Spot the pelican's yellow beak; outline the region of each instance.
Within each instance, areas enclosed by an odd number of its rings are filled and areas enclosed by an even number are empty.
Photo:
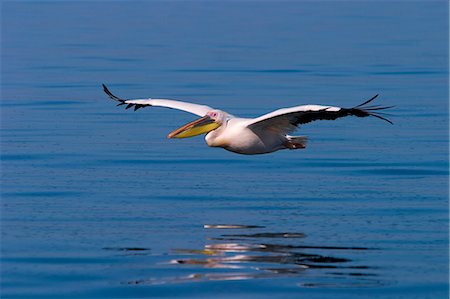
[[[216,121],[207,115],[203,117],[189,123],[177,129],[170,133],[167,137],[170,138],[184,138],[191,137],[212,131],[220,126]]]

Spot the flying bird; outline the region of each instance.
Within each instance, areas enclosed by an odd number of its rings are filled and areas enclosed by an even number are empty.
[[[135,111],[141,108],[149,106],[172,108],[188,112],[201,117],[181,127],[168,134],[167,138],[186,138],[206,133],[205,139],[208,146],[213,147],[220,147],[235,153],[251,155],[269,153],[284,149],[305,149],[307,140],[306,136],[294,136],[290,135],[301,125],[317,120],[334,120],[338,118],[349,116],[365,117],[372,116],[383,120],[391,124],[393,123],[383,116],[381,110],[390,108],[394,106],[368,106],[378,95],[378,94],[361,104],[352,108],[343,108],[331,106],[315,105],[305,105],[279,109],[256,118],[242,118],[234,116],[226,112],[203,105],[167,99],[122,99],[112,94],[104,84],[102,84],[104,92],[112,99],[119,102],[117,106],[126,105],[126,110],[133,107]]]

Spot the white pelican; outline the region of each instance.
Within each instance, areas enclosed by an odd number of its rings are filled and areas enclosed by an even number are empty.
[[[208,146],[213,147],[221,147],[232,152],[251,155],[269,153],[283,149],[302,149],[306,147],[307,138],[303,136],[294,136],[288,135],[296,130],[299,125],[318,120],[334,120],[338,118],[352,115],[359,117],[373,116],[391,123],[391,121],[380,115],[377,111],[394,107],[370,106],[366,105],[375,99],[378,95],[353,108],[345,108],[317,105],[305,105],[280,109],[256,118],[239,118],[220,110],[214,109],[208,106],[166,99],[121,99],[112,94],[103,83],[104,92],[112,99],[120,103],[116,106],[127,105],[126,109],[134,107],[134,110],[147,106],[156,106],[182,110],[202,117],[171,132],[167,138],[185,138],[207,133],[205,139]]]

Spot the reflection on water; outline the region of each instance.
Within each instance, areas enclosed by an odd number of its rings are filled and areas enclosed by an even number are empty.
[[[105,247],[102,249],[107,250],[124,251],[146,251],[150,250],[149,248],[135,247]]]
[[[239,234],[223,235],[223,237],[232,237],[251,238],[301,238],[305,237],[305,235],[301,233],[258,233],[254,234]]]
[[[138,247],[104,247],[103,250],[116,251],[120,252],[124,255],[130,256],[147,255],[150,253],[150,248]]]
[[[351,256],[364,251],[379,250],[375,248],[360,247],[314,246],[304,244],[305,234],[294,232],[267,232],[267,227],[252,225],[204,225],[204,229],[228,229],[238,230],[240,233],[228,234],[217,234],[217,236],[206,238],[207,242],[202,249],[174,249],[172,253],[178,257],[170,260],[169,264],[189,267],[193,273],[185,276],[160,279],[153,278],[130,281],[127,284],[160,284],[190,282],[260,279],[265,278],[292,277],[302,278],[303,281],[295,284],[302,287],[370,287],[384,284],[375,272],[376,267],[353,261]],[[345,257],[337,255],[336,252],[343,254],[345,253]],[[262,230],[255,233],[254,230]],[[359,255],[358,260],[362,259]],[[251,233],[247,230],[253,230]]]
[[[211,225],[207,224],[203,226],[206,229],[235,229],[254,228],[264,228],[263,226],[249,225],[245,225],[227,224],[217,224]]]

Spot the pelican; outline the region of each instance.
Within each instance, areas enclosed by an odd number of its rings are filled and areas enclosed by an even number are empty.
[[[305,124],[317,120],[333,120],[347,116],[367,117],[372,116],[393,124],[390,120],[382,116],[380,111],[394,106],[368,106],[378,95],[378,94],[361,104],[352,108],[343,108],[331,106],[315,105],[304,105],[287,108],[283,108],[255,118],[244,118],[236,117],[226,112],[203,105],[167,99],[122,99],[112,94],[104,84],[102,84],[104,92],[112,99],[120,103],[116,106],[127,105],[126,109],[134,107],[135,111],[146,106],[165,107],[185,111],[201,117],[181,127],[168,134],[167,138],[186,138],[206,133],[205,139],[208,146],[213,147],[220,147],[232,152],[240,154],[252,155],[269,153],[284,149],[305,149],[307,140],[306,136],[294,136],[288,135],[295,131],[299,125]]]

